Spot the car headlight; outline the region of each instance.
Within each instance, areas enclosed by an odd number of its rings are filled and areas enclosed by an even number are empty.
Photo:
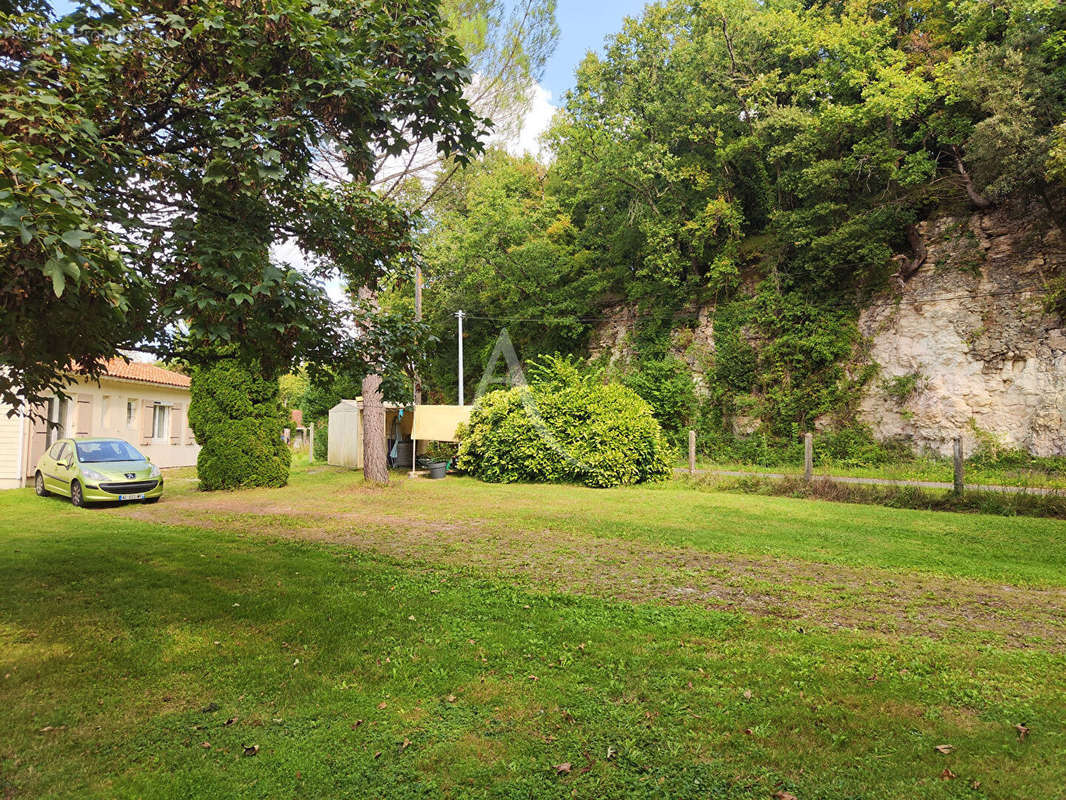
[[[156,477],[160,476],[161,472],[158,466],[153,464],[151,466],[150,477]]]
[[[82,475],[85,479],[99,482],[107,480],[106,476],[92,469],[84,468],[82,470]]]

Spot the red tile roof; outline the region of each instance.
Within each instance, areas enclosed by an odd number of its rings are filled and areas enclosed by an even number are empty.
[[[104,370],[104,374],[110,377],[153,384],[186,388],[190,387],[190,378],[185,375],[150,364],[142,362],[128,362],[119,356],[107,361]]]

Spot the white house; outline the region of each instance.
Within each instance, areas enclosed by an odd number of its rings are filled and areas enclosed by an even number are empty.
[[[39,457],[56,439],[68,436],[95,436],[121,438],[133,444],[155,464],[163,468],[195,465],[199,448],[187,423],[190,381],[187,376],[149,364],[114,358],[107,363],[98,385],[91,381],[78,382],[65,389],[70,400],[51,397],[36,411],[55,425],[47,425],[24,408],[9,417],[10,406],[0,404],[0,489],[27,486]]]

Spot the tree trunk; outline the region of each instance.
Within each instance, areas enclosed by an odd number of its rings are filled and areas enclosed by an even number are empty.
[[[973,206],[979,209],[987,209],[992,207],[993,203],[978,192],[971,177],[965,167],[960,153],[958,148],[954,146],[953,150],[958,171],[963,181],[964,190]]]
[[[362,382],[363,419],[364,480],[368,483],[384,485],[389,481],[385,432],[385,413],[381,389],[382,377],[378,375],[367,375]]]
[[[924,264],[928,256],[927,248],[920,234],[916,225],[912,224],[907,227],[907,237],[914,253],[914,259],[907,260],[904,256],[900,256],[900,267],[893,277],[897,279],[902,289],[906,282],[917,273]]]

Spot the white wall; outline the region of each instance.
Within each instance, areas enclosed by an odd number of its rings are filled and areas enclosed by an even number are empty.
[[[0,489],[17,488],[20,484],[19,454],[22,443],[20,435],[22,431],[22,419],[18,416],[7,417],[7,412],[11,407],[0,404]]]
[[[125,439],[160,467],[194,466],[199,450],[187,421],[189,394],[187,389],[157,386],[130,381],[103,378],[99,387],[91,384],[78,386],[67,391],[80,402],[72,410],[72,424],[68,427],[67,436],[84,435]],[[171,404],[169,435],[161,440],[144,434],[151,429],[152,407],[156,402]],[[83,413],[83,402],[88,397],[91,417],[88,433],[79,425],[78,416]],[[127,401],[134,401],[134,417],[131,424],[126,424]]]
[[[113,437],[126,440],[157,465],[164,468],[195,465],[199,450],[187,421],[189,390],[176,387],[168,387],[104,377],[99,384],[76,384],[66,390],[71,399],[63,436]],[[9,406],[0,404],[0,489],[15,488],[21,485],[20,480],[20,449],[22,473],[32,474],[35,459],[31,451],[34,424],[28,419],[22,422],[19,416],[6,417]],[[153,407],[157,402],[170,406],[168,436],[156,439],[152,427]],[[134,404],[133,421],[127,422],[127,404],[131,400]]]
[[[327,463],[330,465],[361,469],[363,465],[361,427],[361,411],[353,400],[343,400],[329,412],[328,432]]]

